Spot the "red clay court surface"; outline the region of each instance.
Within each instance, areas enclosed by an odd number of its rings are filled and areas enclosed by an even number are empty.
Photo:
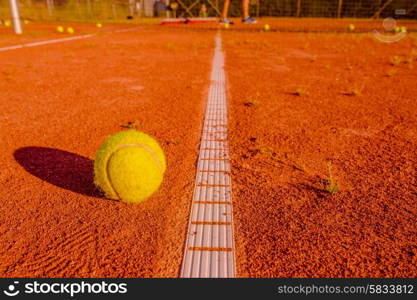
[[[90,25],[73,25],[77,34],[96,34],[87,39],[0,52],[0,137],[2,148],[0,176],[0,276],[8,277],[178,277],[182,261],[206,99],[217,25],[191,26],[137,26],[135,31],[113,32],[133,26],[108,24],[101,31]],[[295,28],[291,20],[265,20],[248,32],[240,24],[230,31],[222,30],[228,88],[230,149],[232,169],[237,275],[243,277],[417,277],[417,271],[417,153],[416,83],[417,77],[417,35],[412,33],[398,43],[387,44],[377,41],[370,34],[332,33],[294,33],[284,27]],[[140,129],[154,136],[161,144],[167,156],[168,168],[162,187],[153,197],[138,205],[129,205],[103,198],[92,182],[92,165],[95,152],[103,141],[129,122],[136,122]],[[31,30],[43,34],[15,37],[4,28],[0,29],[0,47],[70,36],[54,33],[55,25],[33,25]],[[340,191],[332,196],[323,190],[322,182],[327,176],[326,161],[332,161],[335,176],[340,183]],[[264,32],[260,30],[266,21],[283,32]],[[327,28],[327,20],[308,20],[318,28]],[[343,30],[349,21],[330,25]]]

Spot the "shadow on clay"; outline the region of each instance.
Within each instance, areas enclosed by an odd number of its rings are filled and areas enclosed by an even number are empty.
[[[23,147],[18,149],[14,153],[14,158],[27,172],[49,183],[64,189],[88,196],[93,197],[104,198],[102,193],[94,184],[94,180],[93,161],[83,156],[65,151],[52,148],[40,147]]]

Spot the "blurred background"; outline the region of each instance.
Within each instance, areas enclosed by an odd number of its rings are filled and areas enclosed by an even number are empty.
[[[18,0],[21,18],[36,21],[68,21],[93,22],[97,20],[113,22],[132,22],[139,19],[158,17],[218,17],[222,8],[223,0]],[[256,17],[319,17],[342,18],[382,18],[395,16],[396,19],[417,19],[417,0],[250,0],[251,14]],[[0,20],[10,19],[9,0],[0,0]],[[233,0],[231,5],[230,17],[240,17],[240,0]],[[169,10],[161,10],[164,5]]]

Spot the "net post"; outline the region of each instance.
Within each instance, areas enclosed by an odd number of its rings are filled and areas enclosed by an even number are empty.
[[[343,5],[343,0],[338,0],[337,14],[337,18],[341,18],[342,7]]]
[[[20,18],[19,9],[18,5],[17,0],[9,0],[10,8],[12,16],[13,25],[14,27],[14,32],[17,34],[22,34],[22,27]]]
[[[301,11],[301,0],[297,0],[297,4],[296,17],[300,17]]]
[[[54,8],[54,1],[52,0],[46,0],[47,7],[48,11],[48,15],[50,18],[53,14]]]

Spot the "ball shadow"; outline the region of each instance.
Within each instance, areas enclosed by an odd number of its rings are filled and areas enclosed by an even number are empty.
[[[104,198],[99,189],[94,184],[93,165],[93,161],[89,159],[79,155],[65,151],[51,148],[39,147],[24,147],[14,151],[14,158],[27,172],[43,180],[61,188],[88,196]]]

